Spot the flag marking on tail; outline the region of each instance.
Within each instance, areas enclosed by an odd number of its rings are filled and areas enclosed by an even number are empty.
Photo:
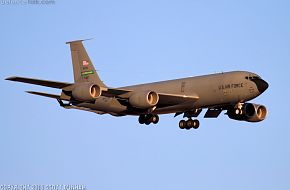
[[[89,64],[89,62],[85,60],[83,62],[83,66],[88,66]]]

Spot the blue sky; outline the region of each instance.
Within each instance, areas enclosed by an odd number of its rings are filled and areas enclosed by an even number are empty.
[[[1,58],[0,82],[2,103],[0,135],[0,184],[85,184],[88,189],[116,189],[120,190],[139,189],[241,189],[286,190],[290,189],[290,137],[289,118],[290,24],[290,2],[285,0],[259,1],[214,1],[210,0],[174,1],[151,0],[141,1],[65,1],[55,0],[55,5],[4,5],[0,4],[1,28],[0,42]],[[259,123],[250,123],[234,121],[222,115],[217,119],[200,119],[201,125],[198,130],[185,131],[178,128],[179,119],[169,115],[161,116],[158,126],[140,126],[136,117],[117,118],[107,115],[102,116],[76,110],[66,110],[59,107],[56,101],[23,93],[27,90],[33,90],[60,93],[56,90],[37,86],[10,82],[3,79],[9,76],[16,75],[69,82],[73,80],[71,61],[69,48],[64,42],[83,38],[95,38],[85,45],[102,79],[110,86],[114,87],[233,70],[245,70],[257,73],[270,83],[270,88],[253,102],[266,105],[269,111],[268,119]]]

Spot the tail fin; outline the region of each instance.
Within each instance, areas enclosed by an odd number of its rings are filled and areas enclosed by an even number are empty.
[[[92,62],[91,61],[82,43],[83,40],[79,40],[75,41],[68,42],[65,44],[69,44],[70,46],[72,61],[74,75],[74,79],[75,83],[84,82],[93,82],[98,85],[102,87],[106,87],[106,85],[102,82],[97,73]]]

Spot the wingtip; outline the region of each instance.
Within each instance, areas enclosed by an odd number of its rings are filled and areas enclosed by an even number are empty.
[[[34,91],[24,91],[29,94],[38,95],[38,93]]]
[[[16,78],[14,77],[16,76],[13,76],[5,78],[5,80],[10,80],[10,81]]]

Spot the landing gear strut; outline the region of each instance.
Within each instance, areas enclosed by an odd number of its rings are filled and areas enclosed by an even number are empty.
[[[72,105],[70,104],[72,103],[64,103],[61,99],[57,99],[58,102],[60,106],[66,108]]]
[[[200,122],[199,124],[199,120],[195,119],[193,121],[190,117],[187,121],[183,120],[182,119],[179,123],[179,128],[182,129],[186,129],[188,130],[192,128],[196,129],[199,128]]]
[[[139,122],[140,124],[144,124],[149,125],[150,123],[157,124],[159,121],[159,117],[158,115],[148,114],[141,114],[139,117]]]

